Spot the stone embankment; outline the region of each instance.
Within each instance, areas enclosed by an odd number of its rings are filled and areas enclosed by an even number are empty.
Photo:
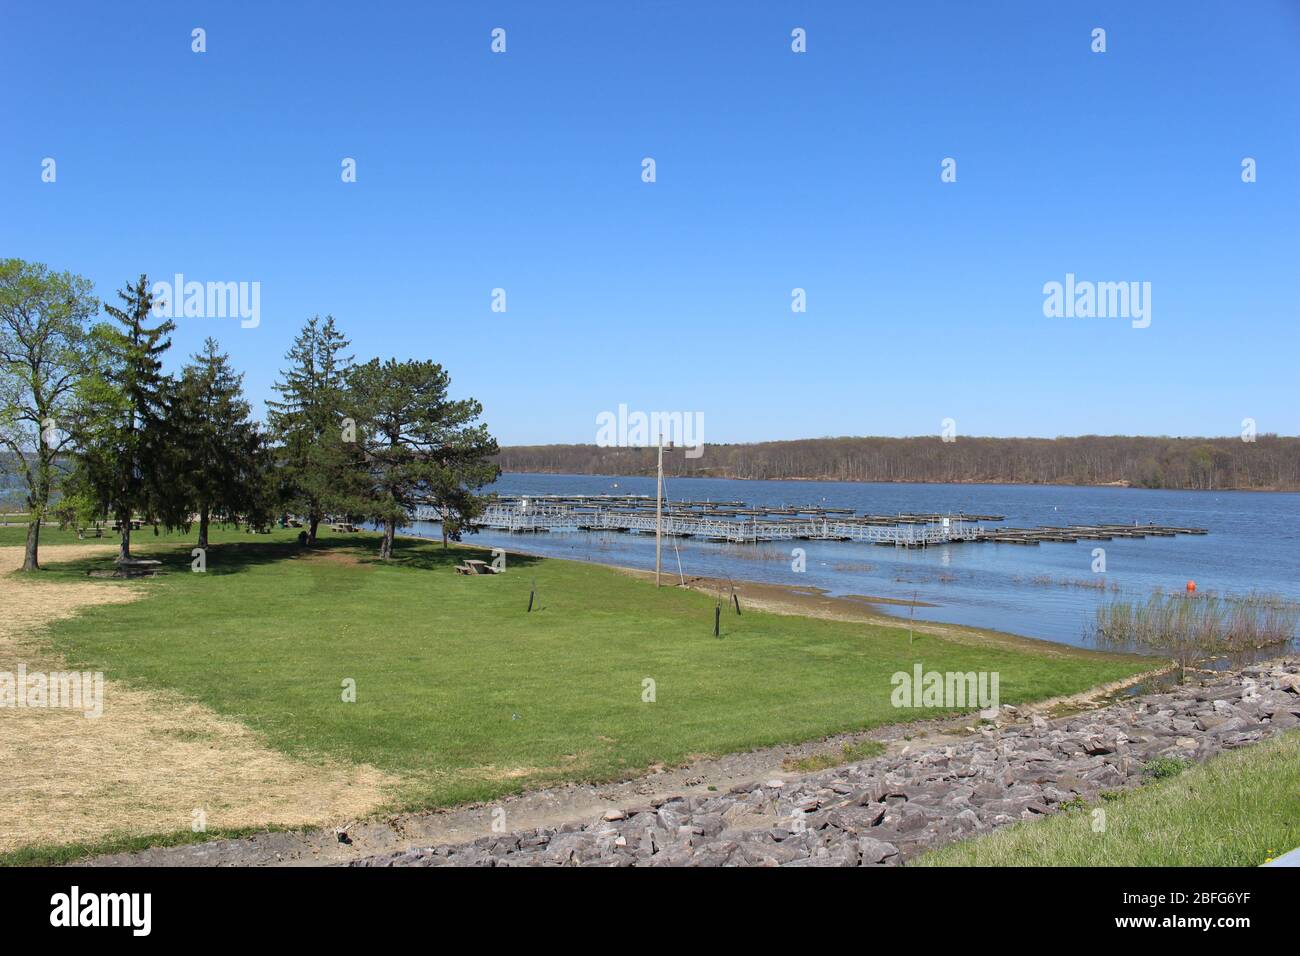
[[[525,865],[678,866],[758,865],[817,866],[897,865],[938,846],[1060,810],[1065,805],[1096,801],[1103,794],[1141,785],[1148,762],[1161,756],[1199,761],[1300,725],[1300,657],[1270,662],[1074,716],[1023,720],[1008,706],[996,726],[984,726],[960,742],[926,748],[923,743],[896,754],[805,776],[745,783],[713,796],[656,798],[645,806],[612,807],[598,819],[520,832],[492,834],[468,843],[412,849],[353,862],[364,866],[521,866]]]

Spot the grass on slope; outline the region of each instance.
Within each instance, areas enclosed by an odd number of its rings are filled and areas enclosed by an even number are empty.
[[[135,553],[165,560],[168,574],[131,585],[146,587],[150,596],[133,604],[94,608],[53,628],[52,640],[75,666],[104,671],[107,678],[174,689],[245,722],[276,748],[307,759],[320,755],[371,764],[406,780],[394,803],[412,808],[479,800],[553,781],[608,779],[707,753],[731,752],[936,715],[937,711],[892,708],[890,675],[920,661],[928,671],[1000,671],[1002,702],[1011,704],[1076,692],[1140,672],[1148,662],[1081,651],[1043,655],[1027,649],[952,642],[895,628],[758,613],[724,614],[722,638],[712,637],[714,601],[694,591],[654,587],[611,568],[511,555],[506,575],[467,577],[452,572],[466,551],[405,539],[388,565],[374,560],[376,536],[324,534],[319,550],[299,553],[292,531],[257,537],[231,531],[215,533],[206,574],[190,573],[192,539],[136,533]],[[78,577],[108,558],[53,567],[44,573]],[[0,543],[21,543],[21,529],[0,529]],[[540,609],[527,614],[530,584],[536,579]],[[356,703],[343,702],[345,681],[355,681]],[[93,586],[123,586],[98,579]]]
[[[1257,866],[1300,845],[1300,731],[1293,731],[1272,740],[1223,754],[1174,776],[1163,778],[1084,809],[1067,811],[934,851],[917,861],[918,866],[1107,866],[1115,867],[1184,866]],[[1104,811],[1104,830],[1095,832],[1096,809]]]

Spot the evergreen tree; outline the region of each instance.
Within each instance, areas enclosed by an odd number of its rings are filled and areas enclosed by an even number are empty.
[[[285,506],[308,519],[308,545],[315,543],[320,521],[331,512],[355,513],[357,505],[359,451],[354,438],[355,428],[344,413],[347,402],[347,371],[353,359],[343,353],[350,343],[336,328],[331,315],[322,322],[317,316],[308,321],[285,356],[291,366],[281,372],[282,380],[274,384],[281,400],[268,402],[270,430],[277,445],[279,492]]]
[[[145,274],[135,283],[118,292],[123,307],[105,305],[105,310],[118,325],[103,323],[93,331],[100,347],[98,372],[82,381],[82,412],[73,428],[84,486],[93,495],[100,509],[117,519],[121,535],[118,562],[130,561],[131,522],[138,513],[145,521],[176,510],[177,493],[172,469],[167,467],[173,435],[167,420],[170,382],[163,374],[161,357],[170,346],[168,335],[176,327],[169,319],[151,327],[146,324],[154,302]]]
[[[177,385],[169,424],[175,435],[176,480],[184,486],[185,523],[188,528],[190,514],[198,516],[198,547],[207,549],[210,520],[235,521],[242,516],[252,521],[263,497],[263,468],[262,438],[255,424],[249,420],[250,408],[242,393],[243,376],[232,369],[228,355],[219,351],[218,342],[208,337],[203,348],[184,369]]]
[[[391,558],[396,530],[410,522],[411,509],[420,504],[431,504],[443,514],[444,546],[449,535],[456,540],[481,508],[481,498],[473,492],[496,479],[500,471],[489,459],[499,451],[485,424],[473,424],[482,412],[481,404],[471,399],[456,401],[448,399],[449,376],[439,364],[429,361],[374,360],[353,369],[348,378],[358,419],[370,485],[366,513],[384,527],[380,558]]]

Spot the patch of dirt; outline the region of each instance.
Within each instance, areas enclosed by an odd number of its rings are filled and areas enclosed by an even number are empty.
[[[490,766],[466,768],[462,771],[465,775],[495,781],[520,779],[532,776],[538,773],[538,768],[523,767],[509,768],[499,768]]]
[[[205,812],[207,827],[320,826],[368,813],[384,803],[399,781],[373,768],[298,761],[269,748],[249,729],[175,693],[129,687],[113,679],[105,674],[102,717],[88,718],[80,711],[49,708],[2,708],[0,717],[0,853],[25,846],[100,840],[111,836],[167,833],[191,828],[196,809]],[[91,606],[133,602],[148,592],[144,587],[9,573],[0,580],[0,672],[14,673],[22,663],[29,673],[69,670],[66,660],[52,651],[42,634],[49,625]],[[114,545],[69,545],[42,547],[43,562],[51,564],[113,553]],[[0,575],[22,566],[22,548],[0,547]]]
[[[334,549],[328,550],[306,550],[299,555],[297,559],[315,563],[330,563],[351,566],[356,566],[362,564],[359,554],[354,551],[342,551]]]

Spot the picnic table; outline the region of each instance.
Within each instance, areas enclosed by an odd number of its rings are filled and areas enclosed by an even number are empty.
[[[116,568],[115,577],[128,577],[150,576],[161,570],[162,562],[158,560],[144,559],[118,559],[114,561]]]
[[[471,574],[475,575],[484,574],[496,574],[498,570],[488,563],[481,560],[466,560],[461,564],[456,566],[455,570],[460,574]]]

